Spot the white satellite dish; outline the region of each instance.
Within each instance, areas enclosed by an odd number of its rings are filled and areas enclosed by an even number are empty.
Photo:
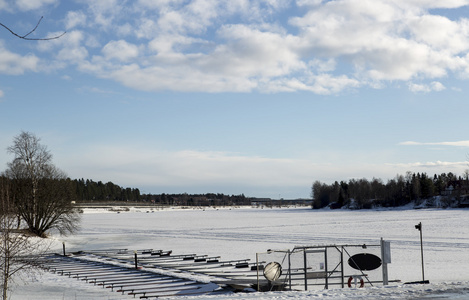
[[[271,262],[267,264],[264,269],[264,276],[267,280],[271,281],[275,281],[280,278],[280,277],[282,273],[282,269],[281,265],[277,262]]]

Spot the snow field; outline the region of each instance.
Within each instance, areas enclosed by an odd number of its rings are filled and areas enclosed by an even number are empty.
[[[459,209],[440,209],[362,210],[358,211],[340,210],[312,210],[308,208],[265,208],[211,209],[166,210],[132,209],[127,212],[110,212],[103,210],[86,210],[82,216],[82,228],[77,234],[67,237],[57,237],[57,247],[55,251],[61,253],[63,241],[69,251],[116,248],[173,250],[173,254],[185,254],[192,253],[219,256],[224,260],[248,258],[255,262],[256,253],[272,249],[290,249],[298,245],[365,244],[378,244],[381,237],[391,242],[392,262],[388,267],[390,279],[399,279],[403,282],[421,280],[420,235],[414,226],[422,221],[425,265],[425,279],[430,280],[431,285],[408,285],[394,284],[390,287],[371,287],[363,289],[344,289],[316,290],[301,292],[239,294],[227,297],[215,296],[226,299],[295,299],[308,298],[343,299],[409,299],[436,296],[440,299],[469,298],[469,210]],[[92,299],[97,292],[97,299],[130,299],[130,297],[98,288],[91,285],[52,274],[46,274],[40,281],[18,287],[11,299],[33,299],[28,297],[34,292],[34,299]],[[209,296],[197,298],[216,299]]]

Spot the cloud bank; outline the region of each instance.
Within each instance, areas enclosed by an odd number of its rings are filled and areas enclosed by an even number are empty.
[[[400,145],[409,146],[448,146],[465,147],[469,147],[469,141],[464,141],[444,142],[421,142],[411,141],[407,141],[405,142],[401,142]]]
[[[56,155],[58,165],[67,170],[72,178],[87,178],[105,181],[111,181],[117,184],[124,183],[133,187],[140,187],[144,193],[205,193],[222,191],[229,194],[243,194],[251,196],[279,198],[279,193],[288,198],[309,198],[312,183],[317,179],[330,184],[335,181],[364,178],[380,178],[384,180],[394,178],[396,174],[404,174],[408,171],[422,172],[422,168],[427,169],[429,174],[437,174],[450,171],[457,174],[467,169],[467,162],[435,162],[389,163],[378,164],[374,163],[365,163],[361,161],[336,164],[297,158],[269,158],[257,156],[249,156],[239,153],[186,150],[178,151],[167,151],[140,146],[104,145],[94,145],[79,150],[80,162],[71,158],[79,156],[74,152]]]
[[[375,0],[295,1],[209,1],[205,0],[185,1],[98,1],[84,0],[64,15],[63,23],[68,32],[66,36],[47,45],[38,46],[42,53],[41,59],[44,65],[62,68],[71,65],[83,72],[110,79],[137,90],[152,91],[249,92],[256,91],[266,93],[293,91],[307,91],[318,94],[333,94],[362,87],[382,87],[397,81],[405,82],[410,90],[416,92],[438,92],[446,88],[441,81],[450,76],[469,77],[469,19],[465,17],[448,17],[437,12],[454,10],[469,5],[468,1]],[[53,0],[17,1],[16,9],[31,10],[37,7],[55,7],[58,2]],[[37,64],[33,57],[28,57],[27,66],[17,66],[9,71],[0,64],[0,72],[19,74],[24,70],[34,71]],[[0,52],[9,54],[8,49],[1,48]]]

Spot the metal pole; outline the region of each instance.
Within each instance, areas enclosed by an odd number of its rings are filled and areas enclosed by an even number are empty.
[[[65,242],[63,242],[63,256],[67,256],[66,255]]]
[[[257,279],[257,291],[260,291],[259,273],[259,264],[258,253],[256,253],[256,263]]]
[[[137,265],[138,261],[137,256],[137,251],[134,251],[135,266],[135,269],[138,269],[138,263]]]
[[[325,247],[324,249],[324,253],[325,269],[325,289],[328,289],[328,275],[329,277],[328,271],[328,267],[327,250],[329,248]]]
[[[341,248],[340,254],[341,274],[341,286],[343,289],[345,285],[344,280],[344,271],[343,254],[343,245]]]
[[[292,282],[291,265],[291,252],[292,251],[288,250],[288,265],[289,281],[289,288],[291,291],[292,287]]]
[[[420,221],[419,224],[415,225],[415,228],[419,230],[420,234],[421,253],[422,271],[422,283],[425,283],[424,267],[424,263],[423,246],[422,228],[422,224]]]
[[[304,277],[305,291],[309,290],[308,289],[307,282],[307,263],[306,248],[303,249],[304,253]]]
[[[423,247],[422,229],[423,228],[420,228],[420,233],[421,249],[421,253],[422,269],[422,281],[425,282],[424,266],[424,262]],[[421,227],[421,223],[419,223],[420,225]]]
[[[380,242],[381,250],[382,268],[383,285],[388,285],[388,271],[387,267],[388,263],[388,259],[386,251],[386,242],[385,242],[382,237]]]

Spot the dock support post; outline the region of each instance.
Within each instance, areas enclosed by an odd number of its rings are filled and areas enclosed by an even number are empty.
[[[304,259],[304,279],[305,291],[309,290],[308,289],[307,274],[307,261],[306,248],[303,249]]]
[[[138,265],[137,262],[138,264],[137,251],[134,251],[134,255],[135,265],[135,269],[138,269]]]

